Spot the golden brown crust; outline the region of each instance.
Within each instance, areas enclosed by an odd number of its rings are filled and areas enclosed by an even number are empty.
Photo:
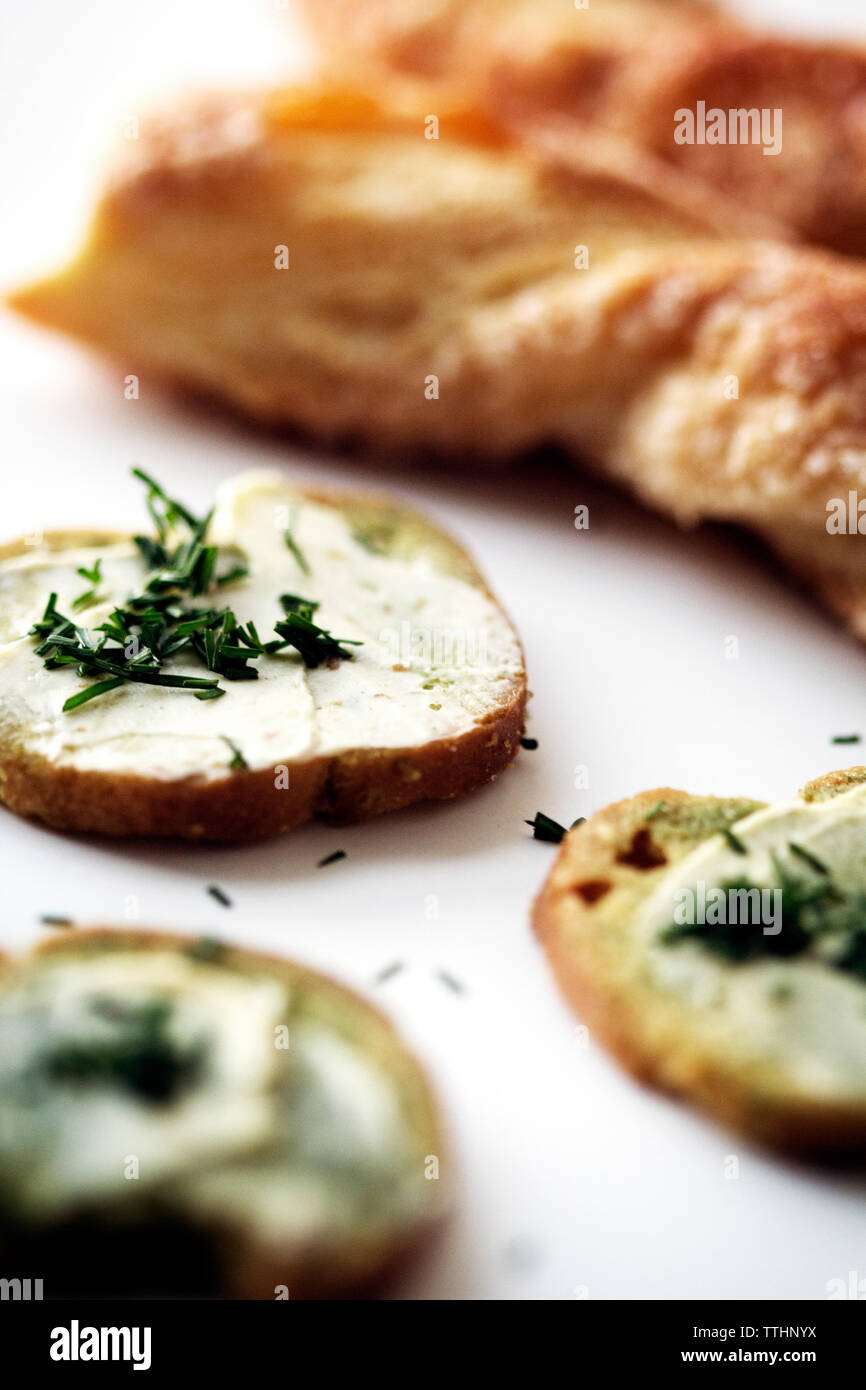
[[[697,796],[663,787],[606,807],[567,835],[533,910],[533,924],[564,994],[597,1037],[637,1079],[691,1101],[709,1115],[759,1141],[794,1151],[822,1154],[866,1148],[866,1106],[827,1102],[791,1090],[767,1067],[748,1065],[704,1031],[702,1016],[659,993],[642,975],[640,956],[628,939],[628,922],[663,873],[706,838],[762,806],[758,802]],[[808,800],[829,797],[865,779],[863,768],[829,774],[808,784],[801,794]],[[588,900],[579,888],[589,881],[595,886]]]
[[[231,772],[222,778],[169,780],[60,766],[28,748],[8,729],[0,740],[0,801],[20,815],[34,817],[59,830],[123,837],[174,838],[203,842],[243,843],[278,835],[316,818],[342,823],[355,822],[429,800],[445,800],[463,796],[501,774],[518,755],[528,695],[523,672],[507,698],[458,738],[432,740],[421,747],[356,749],[286,765],[289,782],[272,767]],[[361,524],[399,531],[395,544],[426,549],[439,565],[493,597],[466,550],[424,518],[383,496],[339,493],[321,489],[306,489],[308,499],[339,506]],[[39,544],[54,550],[81,543],[102,544],[121,538],[115,531],[46,532]],[[19,540],[0,547],[0,562],[34,549],[27,540]]]
[[[421,1162],[428,1153],[439,1158],[441,1175],[427,1209],[401,1231],[390,1230],[387,1236],[361,1235],[350,1246],[328,1251],[326,1259],[312,1247],[282,1252],[230,1217],[208,1232],[217,1247],[225,1297],[272,1300],[284,1285],[292,1299],[364,1297],[378,1293],[409,1258],[414,1258],[439,1227],[448,1205],[448,1151],[436,1102],[427,1076],[384,1013],[350,988],[317,971],[279,957],[253,952],[220,942],[218,962],[228,968],[282,979],[328,1024],[344,1031],[380,1068],[394,1078]],[[43,959],[115,950],[196,950],[201,938],[146,929],[132,931],[110,927],[83,928],[42,942],[26,957],[0,958],[0,989],[4,977]]]
[[[782,38],[756,30],[717,7],[685,2],[674,7],[666,0],[598,0],[579,14],[553,0],[516,0],[503,6],[484,0],[432,5],[413,0],[306,0],[305,11],[331,71],[342,73],[364,67],[379,80],[389,75],[470,93],[488,110],[529,123],[555,113],[571,124],[575,145],[585,140],[586,127],[612,132],[698,181],[711,198],[715,192],[792,226],[806,239],[859,255],[866,249],[866,49],[858,45]],[[710,109],[782,110],[782,150],[770,157],[756,144],[676,143],[674,112],[697,109],[698,101]]]
[[[150,129],[99,209],[88,248],[69,270],[12,298],[24,313],[90,341],[131,366],[217,395],[262,421],[291,426],[315,438],[473,461],[501,461],[542,443],[555,443],[686,525],[712,518],[748,525],[804,565],[814,551],[816,582],[834,609],[847,603],[834,576],[840,545],[826,534],[826,501],[866,485],[866,269],[827,253],[747,238],[750,220],[719,215],[636,162],[616,141],[604,169],[598,143],[574,148],[561,121],[535,119],[519,149],[457,109],[443,106],[439,141],[425,141],[423,109],[406,101],[392,114],[368,95],[325,88],[201,102]],[[294,260],[278,295],[269,254],[277,223]],[[589,264],[575,267],[577,226]],[[859,550],[851,553],[849,579],[863,571]]]

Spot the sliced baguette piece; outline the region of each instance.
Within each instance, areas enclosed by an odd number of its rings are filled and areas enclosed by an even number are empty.
[[[349,1296],[374,1291],[443,1216],[447,1205],[448,1167],[437,1112],[425,1074],[383,1015],[350,990],[300,965],[205,939],[109,928],[75,931],[0,966],[0,1025],[5,1041],[0,1060],[0,1255],[5,1269],[45,1269],[45,1296],[208,1296],[264,1299]]]
[[[247,841],[290,829],[313,817],[353,821],[429,799],[458,797],[494,777],[513,761],[523,727],[526,684],[520,641],[468,556],[454,541],[415,513],[378,497],[335,495],[293,487],[277,473],[249,473],[222,486],[208,536],[229,559],[248,566],[249,575],[190,600],[192,608],[231,607],[241,625],[253,620],[264,643],[284,615],[279,596],[288,593],[319,602],[314,621],[348,643],[349,658],[309,668],[295,650],[260,657],[257,681],[224,681],[224,696],[203,703],[188,691],[130,683],[65,713],[64,703],[93,684],[74,668],[47,670],[28,631],[56,592],[58,611],[94,632],[131,593],[140,593],[149,568],[128,535],[50,534],[34,545],[19,541],[0,552],[0,798],[13,810],[65,830],[220,841]],[[78,573],[100,560],[102,575],[91,606],[76,611],[73,600],[90,586]],[[168,673],[211,679],[215,673],[181,653],[164,666]]]
[[[457,90],[500,119],[509,118],[529,130],[556,115],[567,127],[578,151],[596,132],[625,138],[645,159],[661,161],[695,182],[707,200],[730,199],[788,225],[802,237],[848,254],[866,252],[866,147],[863,112],[866,95],[866,48],[862,44],[801,39],[754,28],[726,7],[689,0],[595,0],[580,6],[559,0],[301,0],[330,76],[357,81],[360,73],[379,84],[423,83],[427,108],[434,112],[440,93]],[[679,112],[724,112],[726,140],[710,144],[701,125],[689,141],[676,139]],[[736,139],[727,139],[729,112],[734,112]]]
[[[866,889],[862,867],[866,842],[866,768],[857,767],[809,782],[791,803],[770,807],[747,799],[702,797],[663,787],[607,807],[568,834],[534,908],[534,925],[563,991],[592,1031],[637,1078],[690,1101],[710,1115],[761,1142],[814,1154],[863,1150],[866,1145],[866,976],[832,965],[827,953],[840,945],[831,933],[816,937],[803,953],[774,951],[760,924],[743,927],[751,943],[745,959],[727,955],[695,936],[665,940],[681,904],[742,880],[768,888],[778,881],[770,854],[808,884],[825,879],[802,855],[804,850],[831,872],[831,881],[852,897]],[[783,894],[787,924],[790,899]]]

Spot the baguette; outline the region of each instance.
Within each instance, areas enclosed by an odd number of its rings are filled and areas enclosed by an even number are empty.
[[[808,576],[823,595],[845,549],[854,579],[864,574],[859,548],[826,533],[827,501],[866,485],[866,269],[827,253],[753,237],[753,224],[683,196],[681,183],[638,179],[632,166],[601,168],[597,148],[574,150],[566,131],[548,124],[520,148],[482,116],[443,113],[440,140],[424,139],[425,118],[407,107],[388,112],[366,94],[324,89],[200,102],[153,125],[105,195],[83,254],[65,271],[12,297],[19,311],[93,344],[133,369],[215,394],[262,421],[294,427],[317,439],[499,463],[540,444],[554,443],[684,525],[715,519],[748,527]],[[274,269],[274,247],[289,251],[289,269]]]
[[[700,797],[663,787],[605,808],[568,834],[534,908],[534,926],[564,993],[601,1042],[639,1079],[688,1100],[716,1119],[761,1142],[801,1152],[862,1151],[866,1144],[866,968],[862,868],[866,821],[866,768],[855,768],[810,782],[791,803],[768,807],[748,799]],[[768,891],[760,902],[732,896],[750,884]],[[717,888],[723,890],[723,907],[709,907]]]
[[[0,1020],[7,1040],[0,1063],[0,1256],[5,1270],[45,1270],[45,1297],[226,1297],[259,1299],[355,1296],[375,1291],[445,1213],[447,1170],[436,1109],[423,1071],[382,1015],[348,989],[299,965],[216,943],[151,932],[107,929],[73,932],[0,967]]]
[[[20,541],[0,553],[0,797],[11,809],[65,830],[220,841],[247,841],[288,830],[315,816],[342,821],[361,819],[427,799],[456,797],[493,778],[514,759],[523,727],[526,685],[520,642],[469,557],[449,538],[410,510],[377,498],[332,495],[293,488],[277,474],[250,473],[224,485],[206,535],[220,559],[205,590],[177,581],[171,564],[127,535],[49,534],[36,547]],[[148,626],[152,594],[160,604],[180,605],[176,621]],[[185,646],[178,627],[212,613]],[[108,630],[108,644],[89,667],[89,650]],[[149,683],[151,679],[191,684],[187,690]],[[155,668],[150,652],[167,650],[163,665]],[[115,685],[99,695],[103,675]],[[89,633],[83,646],[75,626]]]
[[[799,236],[842,252],[861,255],[866,251],[866,145],[863,116],[866,99],[866,49],[862,45],[794,39],[755,29],[722,8],[692,0],[593,0],[586,8],[557,0],[400,0],[302,0],[327,71],[334,77],[424,84],[428,106],[435,110],[438,93],[454,92],[528,129],[556,114],[567,124],[574,147],[580,148],[597,131],[615,135],[702,185],[706,197],[732,199],[792,228]],[[677,112],[724,112],[728,137],[728,112],[755,112],[769,123],[758,139],[748,116],[748,141],[738,131],[735,142],[709,144],[696,129],[691,142],[677,143]]]

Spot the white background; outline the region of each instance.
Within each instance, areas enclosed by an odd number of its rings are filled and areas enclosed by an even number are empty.
[[[123,921],[136,900],[143,924],[223,933],[313,963],[377,997],[430,1065],[453,1142],[458,1201],[450,1229],[398,1292],[411,1298],[823,1298],[830,1278],[866,1277],[864,1181],[857,1173],[815,1170],[768,1157],[626,1079],[593,1044],[583,1049],[528,928],[528,909],[555,851],[531,840],[522,820],[540,808],[565,822],[632,792],[666,783],[700,792],[778,797],[847,760],[830,736],[866,728],[866,654],[766,567],[720,535],[686,536],[564,471],[474,478],[407,470],[393,473],[389,484],[451,527],[472,548],[524,635],[533,691],[530,732],[540,740],[498,783],[463,801],[344,830],[310,826],[281,841],[246,850],[202,850],[66,839],[0,811],[0,940],[17,946],[40,936],[39,914],[68,913],[81,923]],[[278,80],[304,61],[304,49],[284,10],[259,0],[7,0],[0,23],[1,188],[0,275],[8,284],[61,258],[75,243],[106,152],[147,103],[187,87]],[[360,462],[319,456],[145,391],[139,403],[123,400],[122,374],[4,314],[0,322],[1,534],[11,537],[45,525],[126,524],[141,498],[127,471],[139,463],[200,509],[219,480],[248,465],[282,465],[294,478],[382,484],[382,474]],[[866,33],[859,1],[766,0],[742,7],[815,32]],[[573,530],[573,507],[584,501],[592,508],[589,534]],[[236,903],[226,912],[204,890],[216,880]],[[319,871],[316,860],[340,846],[349,859]],[[376,972],[399,960],[406,968],[377,987]],[[574,791],[575,766],[589,767],[590,789]],[[725,660],[724,639],[738,636],[740,659]],[[441,969],[463,982],[458,996],[436,977]],[[727,1155],[740,1158],[739,1179],[725,1178]],[[426,916],[429,894],[438,897],[438,920]]]

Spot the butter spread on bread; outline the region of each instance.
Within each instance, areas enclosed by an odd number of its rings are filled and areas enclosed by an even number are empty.
[[[866,1137],[866,769],[854,769],[811,782],[794,800],[769,807],[754,802],[695,797],[667,789],[642,795],[598,813],[565,838],[556,864],[536,904],[535,921],[561,985],[597,1034],[637,1075],[693,1100],[710,1112],[759,1139],[803,1150],[861,1149]]]
[[[431,1180],[430,1157],[444,1161],[435,1113],[422,1072],[384,1020],[352,993],[302,967],[227,948],[148,932],[78,932],[22,959],[7,962],[0,975],[0,1026],[4,1041],[0,1073],[0,1253],[50,1240],[58,1259],[45,1268],[55,1290],[67,1278],[81,1292],[125,1286],[125,1247],[162,1221],[167,1242],[152,1273],[154,1294],[177,1288],[173,1259],[183,1260],[185,1231],[206,1243],[217,1264],[210,1292],[274,1298],[276,1285],[287,1284],[290,1296],[342,1292],[376,1277],[442,1211],[445,1174]],[[93,1268],[84,1232],[91,1232],[95,1249],[113,1250],[109,1267]]]
[[[306,660],[291,646],[250,655],[250,679],[222,680],[187,648],[160,669],[222,690],[221,697],[202,701],[191,691],[126,681],[80,707],[64,708],[94,685],[74,664],[57,669],[43,663],[31,630],[53,594],[57,613],[84,627],[93,642],[116,608],[141,591],[148,567],[132,537],[65,535],[7,549],[0,565],[0,793],[12,806],[74,828],[238,838],[282,828],[314,813],[354,816],[432,795],[453,795],[499,771],[516,752],[525,694],[522,653],[515,632],[463,551],[412,513],[378,500],[305,494],[273,474],[252,473],[223,486],[207,535],[242,576],[184,603],[183,615],[226,605],[268,645],[288,603],[311,602],[316,627],[344,643],[339,659]],[[118,804],[128,777],[163,803],[151,816]],[[196,788],[204,816],[167,815],[172,785]],[[352,758],[351,804],[339,805],[338,781],[341,758]],[[208,813],[206,789],[228,783],[232,786],[223,809]],[[39,772],[56,776],[55,791],[40,801]],[[96,781],[85,797],[76,778],[102,779],[104,808]],[[90,592],[80,572],[100,574]],[[74,606],[83,589],[89,600],[82,612]],[[364,788],[364,754],[373,756]],[[245,781],[253,804],[244,809]],[[386,766],[393,787],[382,786]]]

